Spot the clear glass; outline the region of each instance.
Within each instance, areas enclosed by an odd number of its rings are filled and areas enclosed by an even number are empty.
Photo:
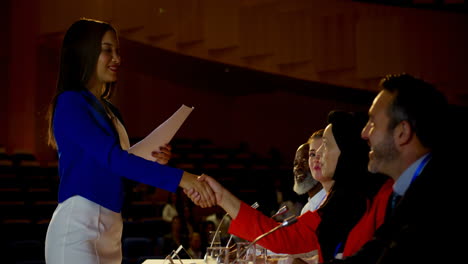
[[[208,240],[209,246],[214,247],[220,247],[221,245],[221,232],[211,231],[209,231]]]
[[[256,260],[256,245],[254,244],[249,247],[250,243],[251,242],[238,242],[236,243],[237,249],[237,260],[236,258],[237,263],[244,264],[255,264]]]
[[[267,264],[268,262],[267,253],[267,249],[257,244],[255,250],[256,260],[256,264]]]
[[[205,262],[208,264],[228,264],[229,262],[229,248],[217,246],[213,246],[215,247],[207,247],[206,254]]]

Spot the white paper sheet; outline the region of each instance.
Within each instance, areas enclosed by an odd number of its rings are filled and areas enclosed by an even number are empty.
[[[155,129],[147,136],[145,138],[134,145],[128,150],[128,152],[146,159],[148,160],[155,161],[155,158],[150,154],[154,151],[159,151],[159,147],[165,144],[169,143],[175,134],[179,129],[194,108],[182,105],[173,115]]]

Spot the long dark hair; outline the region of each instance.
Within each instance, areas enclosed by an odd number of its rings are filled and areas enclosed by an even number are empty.
[[[86,18],[82,18],[71,25],[64,36],[61,51],[59,71],[56,92],[50,104],[47,116],[48,124],[48,144],[54,148],[57,148],[53,130],[53,120],[54,112],[58,96],[65,91],[76,91],[87,90],[86,86],[88,82],[92,77],[95,72],[97,61],[101,51],[101,42],[103,37],[106,32],[111,31],[117,35],[117,32],[113,26],[106,22]],[[104,98],[109,98],[115,83],[109,83],[101,97]]]
[[[390,178],[380,174],[371,174],[367,169],[369,147],[365,141],[361,139],[361,131],[367,120],[367,116],[363,113],[354,113],[339,111],[331,111],[328,116],[328,123],[332,125],[332,133],[340,150],[340,154],[333,177],[334,183],[324,204],[317,210],[320,215],[322,220],[317,229],[317,234],[324,260],[328,260],[332,259],[339,243],[344,244],[349,233],[366,211],[368,201],[372,200],[375,195],[385,181]],[[337,252],[342,252],[340,248]]]

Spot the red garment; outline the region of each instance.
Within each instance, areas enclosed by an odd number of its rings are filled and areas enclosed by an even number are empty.
[[[393,186],[394,182],[392,179],[388,179],[382,186],[379,191],[375,196],[371,205],[369,201],[368,202],[367,211],[353,228],[348,235],[347,241],[346,241],[343,253],[344,257],[352,255],[358,251],[364,244],[373,238],[375,231],[384,223],[389,198],[393,191]]]
[[[319,249],[319,245],[315,231],[320,221],[320,217],[318,213],[309,211],[298,217],[298,221],[290,226],[284,227],[277,230],[271,234],[258,241],[258,244],[274,252],[289,254],[295,254],[306,253],[314,250]],[[231,221],[229,233],[250,241],[276,227],[280,223],[266,216],[242,202],[239,213],[236,218]]]
[[[298,254],[310,252],[314,250],[318,250],[320,259],[318,261],[323,262],[320,250],[320,246],[315,232],[321,220],[317,210],[313,212],[309,211],[298,217],[298,222],[290,226],[279,229],[259,241],[258,244],[274,252],[289,254]],[[388,180],[379,190],[372,203],[368,205],[368,209],[361,219],[351,231],[345,245],[343,255],[346,256],[351,255],[360,249],[366,242],[372,238],[375,231],[384,221],[389,196],[391,195],[392,191],[393,180]],[[242,202],[239,213],[236,218],[232,220],[229,230],[229,233],[250,241],[274,228],[279,223]]]

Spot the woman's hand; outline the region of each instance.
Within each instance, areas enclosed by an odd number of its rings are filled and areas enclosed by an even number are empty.
[[[184,190],[184,191],[195,204],[200,206],[203,208],[214,206],[216,205],[216,199],[215,195],[213,191],[207,182],[198,180],[199,176],[186,172],[184,172],[180,185]],[[190,193],[190,195],[187,194]]]
[[[202,174],[198,179],[199,181],[203,181],[207,182],[213,191],[215,195],[216,199],[216,204],[220,206],[223,198],[223,196],[226,190],[225,189],[221,184],[211,177],[205,174]]]
[[[216,200],[216,204],[222,207],[227,213],[231,215],[231,217],[236,218],[238,213],[240,209],[240,200],[232,194],[226,189],[218,182],[214,179],[208,175],[202,174],[197,180],[201,182],[206,182],[211,188],[214,193]],[[197,193],[192,189],[184,189],[184,191],[188,197],[194,201],[198,205],[196,201],[199,197]]]
[[[160,151],[153,151],[152,153],[152,157],[154,157],[156,162],[157,162],[162,165],[167,165],[172,155],[172,151],[171,153],[172,148],[169,144],[165,144],[165,145],[160,147],[159,150]]]

